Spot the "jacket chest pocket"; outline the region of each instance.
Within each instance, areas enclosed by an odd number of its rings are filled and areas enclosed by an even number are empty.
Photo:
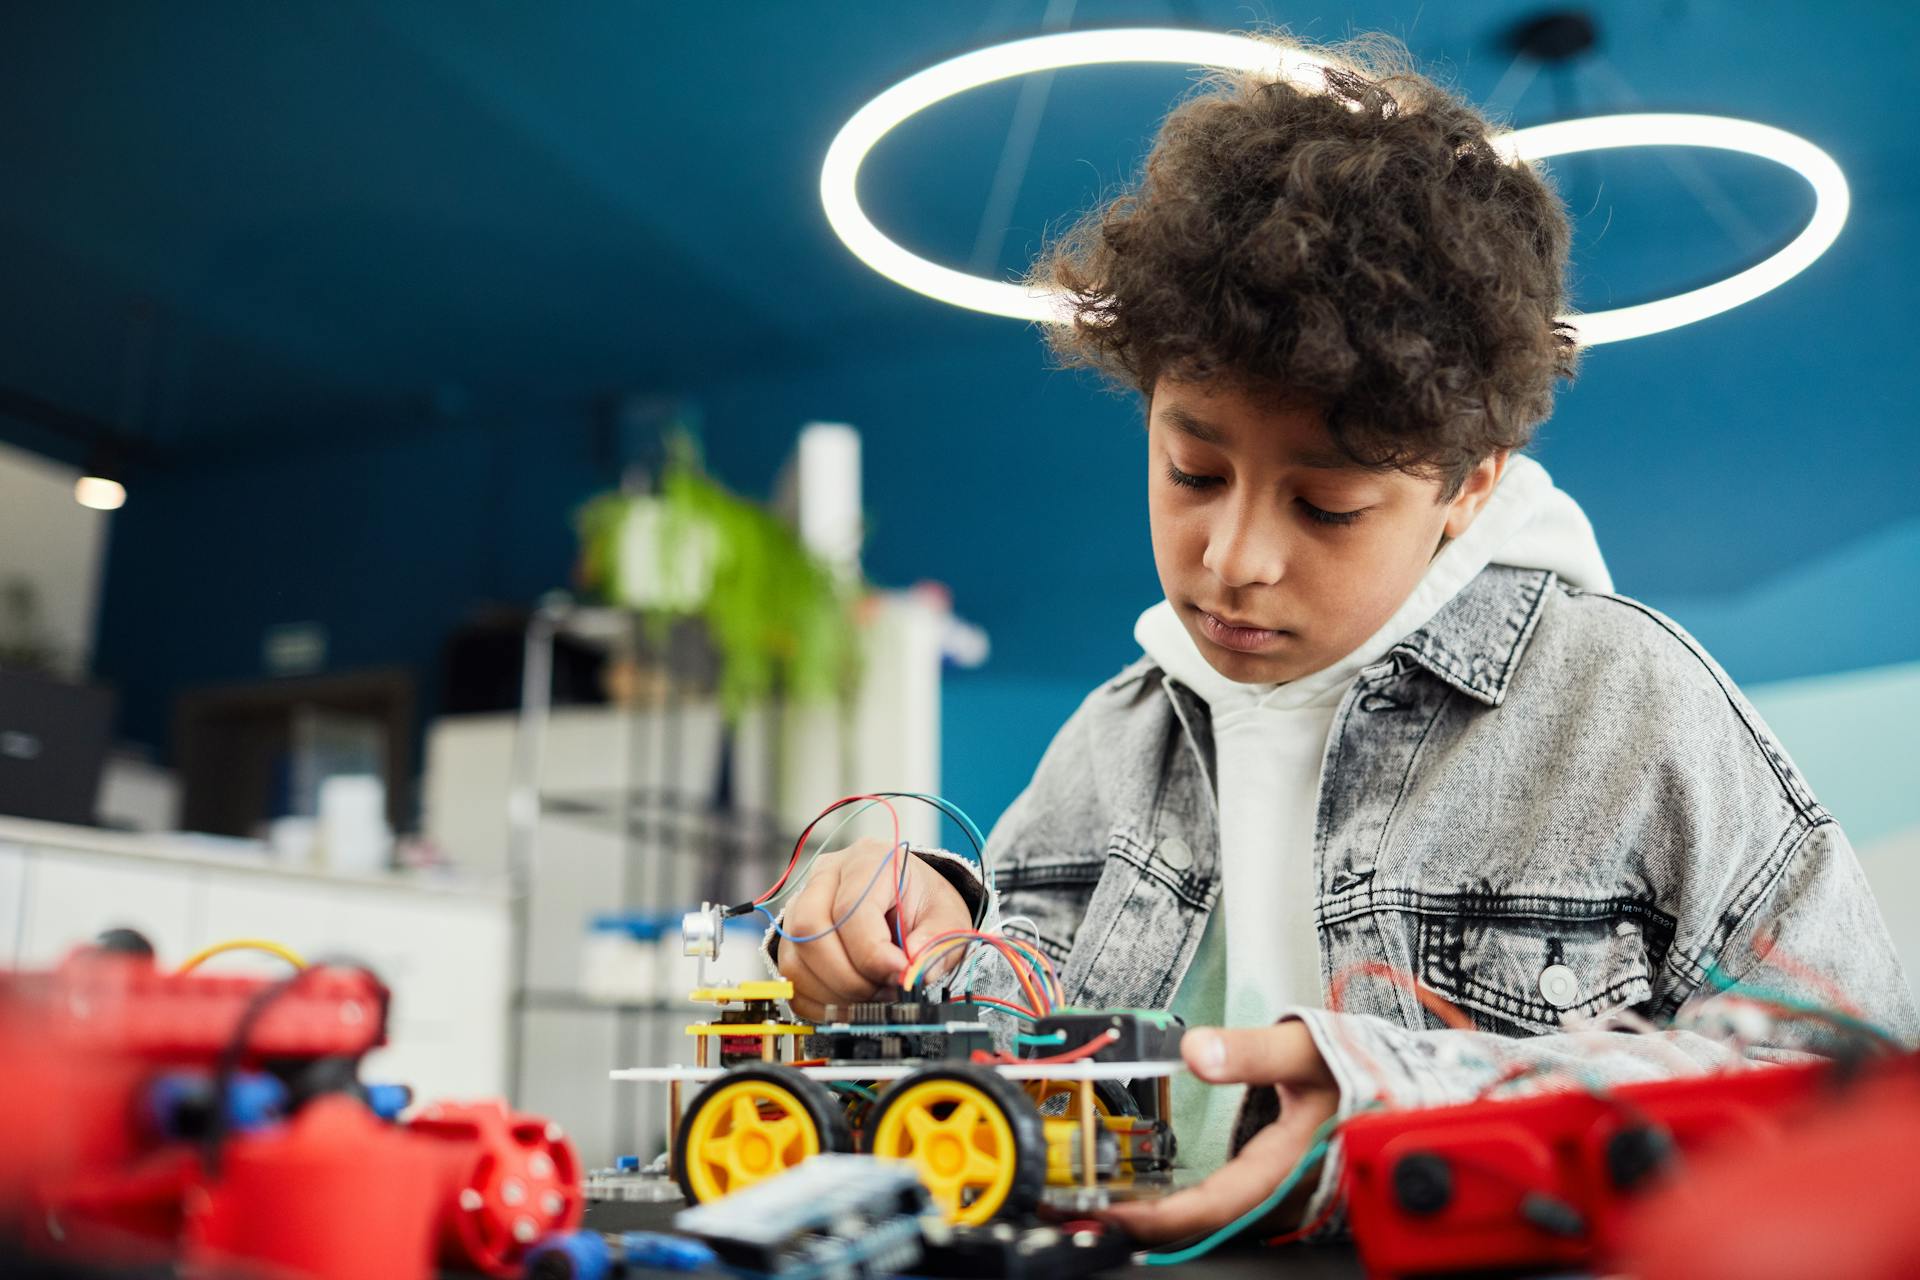
[[[1650,1003],[1654,996],[1653,977],[1671,934],[1671,927],[1623,913],[1581,917],[1506,912],[1493,903],[1488,910],[1422,918],[1419,940],[1421,980],[1472,1015],[1484,1029],[1503,1033],[1538,1034],[1560,1030],[1565,1021]]]

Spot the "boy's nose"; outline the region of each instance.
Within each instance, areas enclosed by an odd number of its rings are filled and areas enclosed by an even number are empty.
[[[1227,586],[1236,588],[1257,585],[1269,585],[1279,581],[1285,570],[1284,537],[1274,521],[1263,519],[1260,513],[1248,510],[1240,503],[1226,513],[1210,530],[1203,564]]]

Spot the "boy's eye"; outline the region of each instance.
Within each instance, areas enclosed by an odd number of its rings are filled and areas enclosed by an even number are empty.
[[[1167,468],[1167,479],[1176,486],[1197,489],[1207,488],[1221,482],[1219,477],[1195,475],[1181,470],[1169,462]]]
[[[1363,514],[1365,507],[1347,511],[1331,511],[1318,507],[1302,498],[1297,500],[1306,515],[1316,522],[1331,525],[1351,525]]]

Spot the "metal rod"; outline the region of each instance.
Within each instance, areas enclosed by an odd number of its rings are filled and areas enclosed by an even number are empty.
[[[682,1110],[682,1082],[676,1079],[669,1081],[668,1103],[669,1107],[669,1122],[667,1130],[666,1148],[671,1166]]]

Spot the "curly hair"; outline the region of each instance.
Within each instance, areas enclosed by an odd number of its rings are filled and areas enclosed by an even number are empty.
[[[1136,189],[1089,213],[1042,255],[1028,283],[1060,293],[1069,320],[1049,329],[1049,344],[1064,364],[1096,368],[1150,396],[1157,380],[1222,380],[1246,392],[1318,406],[1338,447],[1360,466],[1438,475],[1450,495],[1479,461],[1495,450],[1522,447],[1551,410],[1556,379],[1574,377],[1578,349],[1571,327],[1555,319],[1565,309],[1569,225],[1563,203],[1542,172],[1497,153],[1486,117],[1415,70],[1403,45],[1388,36],[1371,36],[1309,52],[1328,61],[1324,91],[1268,76],[1221,74],[1167,116]],[[1301,42],[1268,35],[1276,49],[1310,50]]]

